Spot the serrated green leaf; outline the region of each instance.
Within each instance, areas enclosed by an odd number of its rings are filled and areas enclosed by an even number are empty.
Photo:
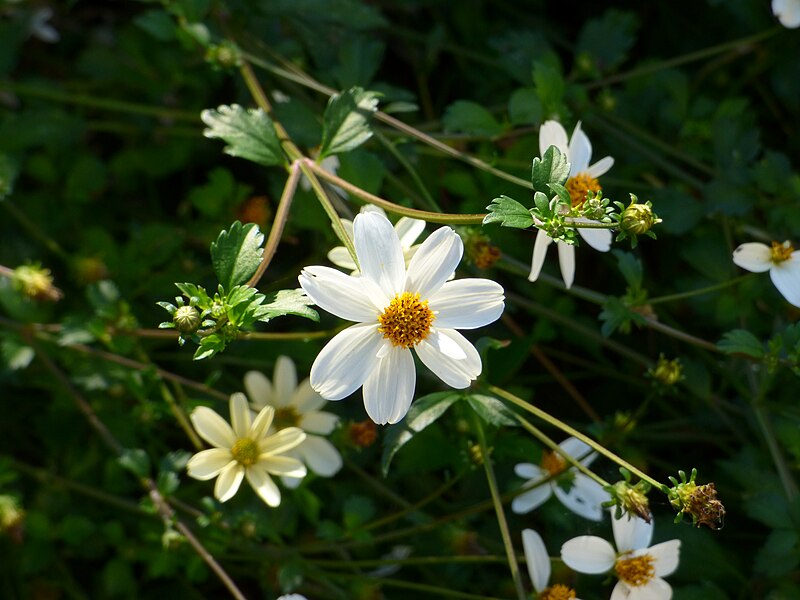
[[[431,394],[416,400],[411,406],[405,418],[401,424],[389,429],[384,439],[384,446],[381,461],[381,466],[384,477],[388,474],[389,466],[396,452],[416,434],[422,431],[443,415],[452,404],[462,397],[459,393],[450,391]]]
[[[227,344],[223,337],[217,334],[211,334],[201,338],[199,347],[197,349],[193,357],[193,360],[197,361],[212,357],[217,353],[222,351],[226,348]]]
[[[723,352],[729,354],[744,354],[756,358],[762,358],[764,355],[764,344],[754,335],[747,330],[737,329],[725,333],[722,339],[717,343],[717,347]]]
[[[516,417],[514,412],[510,409],[501,401],[493,397],[479,394],[472,394],[466,398],[469,404],[475,412],[484,422],[497,426],[519,426],[520,424]]]
[[[645,318],[639,313],[634,311],[619,298],[615,297],[609,297],[604,303],[599,318],[603,323],[601,327],[601,332],[605,337],[609,337],[613,332],[619,329],[624,333],[629,333],[632,323],[645,324]]]
[[[271,119],[262,109],[247,109],[235,104],[230,106],[222,105],[215,109],[204,110],[201,114],[201,119],[208,127],[203,133],[205,137],[222,139],[228,144],[223,151],[229,155],[244,158],[265,166],[279,165],[285,162],[278,137]]]
[[[211,254],[213,267],[220,284],[227,289],[246,283],[256,271],[260,263],[263,252],[261,245],[265,239],[256,224],[251,223],[244,225],[236,220],[229,229],[221,231],[216,241],[211,244]]]
[[[529,210],[524,206],[515,200],[504,195],[493,199],[491,204],[485,208],[490,212],[483,218],[483,224],[499,222],[501,226],[524,229],[530,227],[534,222],[533,218]]]
[[[568,177],[570,169],[570,164],[565,155],[561,153],[556,146],[550,146],[541,158],[534,158],[532,165],[532,182],[534,190],[549,195],[550,190],[549,185],[553,183],[563,185],[566,181]]]
[[[474,102],[459,100],[448,106],[443,117],[443,124],[445,131],[465,133],[475,135],[493,136],[503,132],[503,127],[489,111],[481,105]]]
[[[313,303],[304,293],[301,289],[295,289],[293,290],[280,290],[274,293],[266,294],[264,303],[259,307],[258,320],[265,322],[271,319],[279,316],[290,315],[300,316],[318,322],[320,317],[317,312],[309,306]]]
[[[556,194],[561,203],[571,206],[571,197],[569,192],[563,185],[556,183],[548,183],[547,186],[552,192]]]
[[[326,108],[323,119],[323,132],[319,158],[321,159],[329,155],[347,152],[356,148],[368,140],[372,135],[370,124],[371,118],[377,109],[379,93],[366,91],[359,87],[354,87],[331,97]]]
[[[212,304],[212,300],[204,288],[192,283],[177,283],[176,281],[175,285],[187,298],[197,298],[197,306],[203,309],[209,308]]]

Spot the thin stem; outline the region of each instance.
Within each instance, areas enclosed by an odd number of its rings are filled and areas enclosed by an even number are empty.
[[[29,235],[40,243],[51,252],[66,262],[70,260],[70,255],[53,239],[48,235],[32,220],[9,201],[2,201],[0,204],[18,223]]]
[[[763,382],[759,387],[757,395],[751,403],[756,419],[761,430],[787,498],[791,502],[798,496],[798,487],[791,472],[784,456],[778,444],[772,424],[764,408],[763,399],[766,392],[766,386]],[[755,376],[751,375],[751,383]]]
[[[487,480],[501,535],[506,552],[508,563],[516,591],[519,600],[525,600],[526,597],[517,560],[504,511],[494,471],[491,462],[490,454],[482,424],[477,415],[473,414],[473,421],[480,448]]]
[[[411,163],[396,146],[392,141],[388,140],[386,136],[377,131],[374,134],[376,138],[389,151],[408,173],[421,193],[429,209],[436,212],[441,212],[441,208],[431,194],[417,171]]]
[[[204,448],[204,444],[194,430],[184,410],[178,403],[164,382],[160,382],[160,388],[162,397],[168,405],[174,416],[194,447],[197,452]]]
[[[650,305],[673,301],[702,295],[730,287],[739,283],[753,276],[753,274],[748,274],[727,281],[694,290],[662,296],[647,300],[646,303]]]
[[[485,555],[465,555],[463,556],[433,556],[402,559],[349,560],[313,559],[307,559],[313,563],[323,567],[344,568],[348,569],[355,568],[370,568],[395,565],[402,566],[453,564],[467,564],[500,563],[506,562],[507,558],[503,556]]]

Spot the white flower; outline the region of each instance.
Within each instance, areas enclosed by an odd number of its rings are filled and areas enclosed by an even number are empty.
[[[590,574],[601,574],[613,569],[619,580],[612,593],[610,600],[669,600],[672,595],[671,586],[662,578],[674,573],[679,563],[680,540],[672,540],[650,547],[654,526],[638,517],[623,516],[620,520],[612,518],[612,526],[616,549],[607,541],[595,536],[580,536],[565,542],[561,549],[561,558],[566,565],[578,572]]]
[[[515,465],[515,474],[529,480],[524,486],[532,488],[513,499],[512,511],[518,514],[523,514],[531,511],[541,505],[554,494],[565,507],[582,517],[595,521],[601,521],[603,517],[602,503],[610,499],[608,493],[596,482],[573,467],[567,469],[568,464],[559,453],[544,451],[541,466],[528,463],[523,463]],[[588,467],[597,456],[588,445],[571,436],[558,445],[565,453],[579,460],[580,464]],[[572,486],[567,491],[562,487],[565,483]]]
[[[424,231],[425,221],[403,217],[393,226],[400,241],[406,266],[420,246],[414,244],[420,234]],[[343,245],[333,248],[328,254],[328,259],[337,266],[351,271],[351,275],[357,275],[359,272],[347,249]],[[353,240],[353,222],[347,219],[341,219],[342,224],[349,237]],[[360,212],[377,212],[384,216],[385,212],[379,207],[371,205],[365,205]]]
[[[592,147],[588,136],[582,131],[580,121],[576,126],[571,137],[568,141],[566,131],[561,124],[556,121],[548,120],[541,126],[539,134],[540,155],[544,155],[545,151],[551,146],[556,146],[561,153],[565,155],[570,164],[570,171],[566,186],[570,193],[573,207],[577,207],[585,200],[587,191],[600,191],[600,187],[597,178],[606,173],[614,165],[614,158],[607,156],[590,166]],[[575,264],[575,246],[557,241],[560,268],[566,288],[570,288],[574,280]],[[601,252],[607,252],[611,247],[612,235],[609,229],[600,229],[578,228],[578,233],[588,245]],[[553,240],[541,229],[537,233],[534,249],[529,280],[535,282],[540,273],[548,247]]]
[[[548,588],[551,572],[551,561],[541,536],[535,531],[531,529],[524,529],[522,535],[523,547],[528,570],[537,598],[571,598],[577,600],[572,589],[559,583]]]
[[[308,599],[304,596],[299,594],[287,594],[289,595],[284,595],[280,596],[277,600],[306,600]]]
[[[202,451],[194,455],[187,464],[188,474],[195,479],[206,480],[218,477],[214,491],[215,497],[223,503],[235,495],[245,475],[252,487],[267,504],[274,507],[280,505],[281,493],[269,475],[303,478],[306,474],[306,467],[295,458],[280,455],[302,443],[306,436],[302,430],[294,427],[283,429],[272,436],[268,434],[275,410],[269,406],[263,408],[253,421],[245,394],[235,393],[230,398],[230,413],[232,426],[213,410],[207,407],[198,407],[191,413],[191,420],[198,434],[215,448]]]
[[[47,43],[57,43],[60,39],[60,33],[52,26],[48,22],[54,14],[52,8],[45,6],[35,10],[32,17],[30,27],[31,34],[38,39]]]
[[[795,28],[800,27],[800,0],[772,0],[772,12],[779,20],[782,25],[787,28]]]
[[[800,308],[800,251],[796,251],[788,240],[782,244],[773,241],[771,247],[761,243],[754,242],[742,244],[733,251],[733,262],[738,266],[746,270],[757,273],[769,271],[771,280],[775,286],[788,302],[795,306]]]
[[[306,433],[305,440],[284,454],[300,459],[313,472],[324,477],[331,477],[342,468],[342,458],[336,447],[323,437],[330,434],[338,423],[337,415],[319,410],[327,401],[313,390],[307,378],[298,385],[296,369],[292,360],[285,356],[279,356],[276,362],[272,382],[260,372],[252,371],[245,374],[244,383],[251,407],[258,412],[267,405],[275,409],[275,413],[270,432],[290,426],[298,427]],[[296,488],[302,480],[292,477],[282,477],[282,482],[289,488]]]
[[[363,386],[364,405],[369,416],[377,424],[396,423],[404,417],[413,398],[416,378],[412,347],[422,362],[447,384],[455,388],[465,388],[480,374],[482,367],[478,351],[457,329],[473,329],[495,321],[502,313],[504,306],[503,287],[487,279],[448,280],[463,255],[463,242],[450,227],[441,227],[424,241],[406,268],[401,244],[396,232],[387,218],[377,212],[365,212],[356,216],[354,223],[354,243],[361,270],[361,277],[353,277],[322,265],[304,268],[299,278],[300,285],[312,301],[328,312],[356,324],[337,334],[322,350],[312,366],[310,377],[313,388],[330,401],[345,398]]]

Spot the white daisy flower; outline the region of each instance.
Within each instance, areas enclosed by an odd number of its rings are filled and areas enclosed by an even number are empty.
[[[614,159],[608,155],[590,166],[592,147],[588,136],[582,131],[580,121],[576,126],[569,141],[566,131],[558,121],[548,120],[541,126],[539,134],[540,156],[551,146],[556,146],[570,163],[569,177],[565,186],[570,193],[573,207],[578,207],[584,202],[588,191],[598,192],[601,188],[597,178],[606,173],[614,164]],[[575,250],[573,245],[557,242],[560,269],[565,284],[568,290],[574,281],[575,263]],[[541,271],[548,247],[553,240],[543,230],[539,230],[536,238],[529,277],[529,281],[536,281]],[[606,229],[578,228],[578,233],[590,247],[602,252],[610,251],[612,238],[611,230]]]
[[[330,434],[335,428],[339,420],[336,415],[320,410],[327,401],[313,390],[307,378],[298,385],[296,369],[292,360],[285,356],[279,356],[276,362],[272,382],[260,372],[252,371],[245,373],[244,384],[252,409],[259,411],[268,405],[276,410],[269,433],[288,427],[298,427],[306,433],[305,440],[284,454],[300,459],[312,472],[323,477],[331,477],[342,468],[342,457],[334,445],[324,437]],[[289,488],[296,488],[302,480],[292,477],[281,477],[282,482]]]
[[[294,427],[284,429],[273,435],[268,434],[275,411],[271,406],[264,407],[252,421],[246,396],[240,392],[230,396],[231,426],[215,411],[207,407],[197,407],[190,416],[195,429],[200,436],[215,448],[196,453],[187,464],[188,474],[195,479],[208,480],[217,477],[213,495],[221,502],[225,502],[237,493],[244,476],[263,501],[273,507],[280,505],[281,493],[269,475],[303,478],[306,474],[306,467],[296,458],[281,455],[302,443],[307,436],[301,429]]]
[[[425,221],[403,217],[393,226],[400,241],[406,266],[420,246],[414,244],[425,228]],[[351,275],[358,275],[359,271],[348,251],[343,245],[333,248],[327,255],[329,260],[337,266],[351,271]],[[346,219],[341,219],[342,224],[349,237],[353,240],[353,221]],[[361,208],[361,213],[368,212],[377,212],[386,217],[385,212],[379,207],[371,205],[366,205]]]
[[[778,19],[783,26],[787,28],[796,28],[800,27],[800,0],[772,0],[772,12]]]
[[[590,520],[601,521],[603,517],[602,503],[610,499],[609,494],[596,482],[573,467],[567,468],[568,464],[561,455],[555,452],[545,451],[540,465],[524,463],[515,465],[515,474],[528,480],[524,486],[532,488],[512,500],[512,511],[518,514],[523,514],[533,510],[555,495],[563,505],[576,514]],[[558,445],[565,453],[579,460],[580,464],[588,467],[598,455],[588,445],[571,436]]]
[[[312,366],[310,377],[312,387],[326,399],[339,401],[362,387],[366,412],[377,424],[396,423],[405,416],[413,398],[416,377],[412,348],[423,363],[448,385],[460,389],[468,387],[482,370],[480,357],[474,346],[455,329],[475,329],[495,321],[502,313],[504,306],[503,287],[487,279],[448,280],[463,255],[463,242],[450,227],[441,227],[425,240],[406,267],[399,237],[386,216],[371,211],[357,215],[354,222],[354,243],[361,270],[361,277],[352,277],[328,267],[313,266],[303,269],[298,281],[309,298],[321,308],[339,317],[357,323],[338,334],[323,348]]]
[[[757,273],[769,271],[771,280],[775,286],[788,302],[795,306],[800,308],[800,251],[794,249],[790,242],[786,240],[783,244],[773,241],[771,247],[761,243],[753,242],[742,244],[733,251],[733,262],[738,266],[746,270]]]
[[[561,549],[561,558],[566,565],[578,572],[590,574],[601,574],[613,569],[618,580],[609,600],[669,600],[672,595],[671,586],[662,578],[674,573],[679,563],[680,540],[672,540],[650,547],[654,526],[638,517],[624,516],[620,519],[611,518],[616,550],[607,540],[594,536],[580,536],[565,542]]]
[[[568,599],[579,600],[572,589],[567,586],[560,584],[549,586],[551,571],[551,561],[541,536],[535,531],[531,529],[524,529],[522,535],[524,553],[529,574],[538,600],[555,600]]]

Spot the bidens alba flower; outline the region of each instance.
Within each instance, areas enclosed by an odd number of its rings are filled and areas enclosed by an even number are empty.
[[[561,549],[561,558],[566,565],[578,572],[590,574],[601,574],[613,569],[618,580],[609,600],[669,600],[672,595],[671,586],[662,578],[674,573],[679,563],[680,540],[672,540],[650,547],[654,525],[639,518],[623,515],[621,519],[612,519],[613,534],[617,550],[605,539],[594,536],[580,536],[565,542]]]
[[[301,478],[306,475],[306,468],[298,459],[281,455],[301,444],[307,435],[296,427],[285,428],[273,435],[268,434],[275,411],[271,406],[264,407],[253,421],[245,394],[237,393],[230,396],[231,426],[213,410],[207,407],[197,407],[190,416],[196,432],[214,448],[202,451],[194,455],[187,464],[188,474],[195,479],[208,480],[217,477],[213,495],[221,502],[225,502],[236,493],[245,477],[264,502],[273,507],[280,505],[281,493],[269,475]]]
[[[796,28],[800,27],[800,0],[772,0],[772,12],[778,19],[783,26],[787,28]]]
[[[495,321],[504,309],[503,287],[487,279],[448,280],[463,255],[463,242],[450,227],[441,227],[425,240],[406,267],[401,244],[396,231],[385,216],[374,212],[365,212],[356,216],[354,223],[354,244],[361,270],[359,278],[322,266],[305,267],[299,278],[300,285],[311,300],[321,308],[339,317],[357,323],[338,334],[323,348],[312,366],[310,377],[312,387],[328,400],[343,399],[362,387],[365,409],[372,420],[379,424],[396,423],[405,416],[413,398],[416,378],[412,348],[423,363],[448,385],[459,389],[468,387],[482,370],[480,357],[474,346],[456,330],[477,328]]]
[[[800,308],[800,251],[795,250],[789,241],[785,241],[783,244],[773,241],[771,247],[761,243],[754,242],[742,244],[733,251],[733,262],[738,266],[746,270],[757,273],[769,271],[771,280],[775,286],[788,302],[795,306]]]
[[[532,488],[513,499],[512,511],[518,514],[530,512],[542,504],[554,494],[564,506],[576,514],[590,520],[601,521],[603,517],[602,503],[610,499],[609,494],[596,482],[573,467],[569,468],[563,457],[556,452],[544,451],[540,465],[524,463],[515,465],[515,472],[518,476],[528,479],[524,487]],[[597,456],[588,445],[571,436],[558,446],[567,454],[579,460],[580,464],[588,467]]]
[[[285,356],[279,356],[276,362],[272,382],[260,372],[250,371],[245,374],[244,383],[251,408],[258,411],[270,405],[275,411],[270,433],[288,427],[298,427],[306,433],[305,440],[292,449],[287,451],[286,455],[300,459],[312,472],[324,477],[331,477],[341,469],[343,463],[339,451],[325,437],[334,430],[338,422],[338,416],[320,410],[327,401],[313,390],[308,379],[304,380],[298,386],[296,368],[292,360]],[[282,481],[288,488],[296,488],[300,483],[301,479],[290,477],[281,477]]]
[[[535,591],[537,600],[578,600],[573,589],[561,584],[557,584],[548,587],[551,573],[551,561],[541,536],[535,531],[531,529],[525,529],[522,533],[522,538],[525,558],[532,584]]]
[[[570,194],[573,208],[579,208],[586,199],[587,191],[598,192],[601,188],[597,179],[614,165],[614,158],[607,156],[590,166],[592,147],[588,136],[582,131],[580,121],[576,126],[569,141],[566,131],[562,125],[556,121],[548,120],[541,126],[539,134],[540,157],[551,146],[555,146],[570,161],[570,172],[565,186]],[[557,242],[560,269],[565,285],[569,290],[574,280],[575,264],[575,249],[573,245]],[[548,247],[554,241],[542,230],[538,230],[535,242],[529,281],[536,281],[541,271]],[[612,235],[609,229],[600,229],[578,228],[578,233],[590,247],[602,252],[608,252],[611,246]]]

